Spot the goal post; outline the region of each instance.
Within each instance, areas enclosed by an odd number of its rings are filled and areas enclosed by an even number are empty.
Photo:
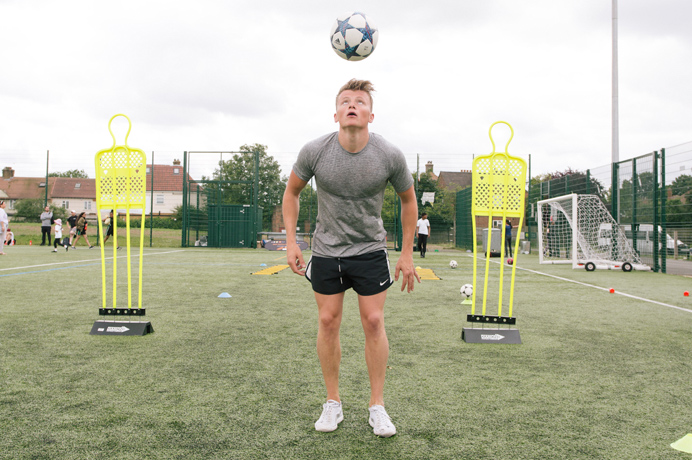
[[[578,223],[578,194],[571,194],[560,197],[538,201],[537,206],[538,214],[537,218],[538,222],[539,264],[571,264],[574,269],[578,267],[577,239],[578,240],[576,221]]]
[[[589,272],[597,268],[620,268],[624,271],[639,270],[650,270],[648,266],[643,264],[639,255],[633,248],[624,231],[611,215],[599,197],[595,195],[584,195],[571,194],[537,202],[538,220],[539,262],[543,264],[571,264],[573,268],[585,267]]]

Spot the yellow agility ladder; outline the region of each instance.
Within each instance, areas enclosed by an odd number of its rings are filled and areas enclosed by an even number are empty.
[[[142,273],[146,196],[146,154],[141,150],[128,147],[127,142],[131,128],[131,120],[125,114],[116,114],[110,120],[108,126],[113,142],[111,148],[100,150],[95,156],[97,213],[102,266],[102,307],[98,312],[102,315],[144,315],[146,310],[142,308]],[[117,220],[118,210],[125,209],[126,221],[126,232],[128,304],[127,308],[117,308],[116,298],[117,290],[117,257],[118,237]],[[131,210],[141,210],[139,265],[138,307],[132,308],[130,217]],[[101,215],[102,209],[114,213],[111,223],[113,227],[113,270],[112,307],[107,309],[106,300],[106,271],[102,219]],[[124,145],[117,145],[111,126],[114,119],[121,116],[128,120],[128,128]]]
[[[519,218],[518,231],[522,231],[525,205],[525,189],[527,170],[526,162],[522,159],[508,154],[508,146],[515,134],[510,124],[500,120],[491,125],[489,134],[493,149],[492,153],[475,158],[472,167],[472,219],[474,256],[473,276],[474,294],[472,298],[472,312],[467,317],[467,321],[494,324],[515,324],[517,319],[513,317],[514,286],[519,244],[519,234],[515,240],[514,259],[512,266],[509,305],[507,317],[502,315],[503,302],[504,252],[505,244],[506,220],[511,217]],[[492,235],[493,218],[501,218],[502,222],[498,308],[496,316],[486,314]],[[476,315],[476,298],[477,262],[477,248],[476,219],[479,217],[487,218],[488,226],[485,260],[485,271],[483,291],[482,315]],[[496,152],[492,134],[493,127],[501,123],[507,125],[512,133],[503,152]]]

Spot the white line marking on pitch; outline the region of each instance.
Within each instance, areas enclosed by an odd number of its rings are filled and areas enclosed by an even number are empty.
[[[517,269],[552,278],[559,280],[581,285],[609,292],[610,289],[590,284],[570,279],[533,270],[519,267],[517,265]],[[670,308],[692,313],[692,310],[644,298],[618,291],[613,293],[637,300],[651,303]],[[502,263],[491,260],[494,263]],[[486,260],[483,258],[478,258],[481,260]],[[467,257],[473,257],[472,255]]]
[[[80,260],[61,262],[55,262],[46,264],[42,264],[30,266],[18,267],[13,267],[0,269],[0,271],[17,270],[31,268],[44,267],[57,265],[68,264],[81,263],[99,261],[102,259],[98,259],[94,259]],[[151,253],[144,254],[145,256],[150,255],[167,254],[180,252],[184,252],[184,250],[178,250],[174,251],[170,251]],[[128,256],[125,254],[116,258],[125,258]],[[134,254],[130,257],[138,257],[138,254]],[[112,257],[107,257],[106,260],[112,260]]]

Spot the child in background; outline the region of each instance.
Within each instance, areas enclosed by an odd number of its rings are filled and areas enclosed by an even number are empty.
[[[62,235],[62,223],[60,218],[56,219],[55,218],[54,229],[54,250],[51,252],[57,252],[57,245],[59,245],[63,246]],[[67,246],[65,250],[68,250]]]
[[[14,239],[14,235],[10,228],[7,228],[5,243],[6,246],[16,245],[16,240]]]

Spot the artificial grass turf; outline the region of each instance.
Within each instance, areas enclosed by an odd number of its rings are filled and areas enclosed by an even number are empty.
[[[387,408],[399,432],[391,439],[376,439],[367,423],[369,387],[363,352],[363,336],[354,292],[347,293],[342,332],[341,394],[346,418],[335,433],[316,433],[313,428],[325,396],[315,345],[317,312],[308,282],[286,270],[271,276],[250,276],[264,263],[270,266],[284,263],[280,253],[257,250],[220,250],[148,251],[144,263],[144,306],[156,332],[143,337],[89,336],[100,302],[100,255],[95,250],[52,254],[41,248],[21,248],[0,262],[2,372],[4,383],[0,389],[0,458],[462,458],[475,459],[604,458],[670,459],[687,457],[668,445],[692,430],[689,351],[692,314],[518,269],[515,308],[523,345],[475,345],[459,339],[469,307],[460,305],[459,286],[471,282],[471,260],[462,252],[431,253],[414,264],[433,269],[443,280],[422,282],[412,294],[400,293],[397,282],[387,295],[386,322],[391,349],[385,394]],[[590,274],[561,267],[543,267],[525,255],[518,260],[519,266],[541,271],[687,308],[682,294],[689,282],[685,278],[648,273],[595,272]],[[455,271],[447,267],[451,257],[461,264]],[[217,299],[220,292],[230,292],[232,299]],[[391,252],[392,266],[399,254]]]

